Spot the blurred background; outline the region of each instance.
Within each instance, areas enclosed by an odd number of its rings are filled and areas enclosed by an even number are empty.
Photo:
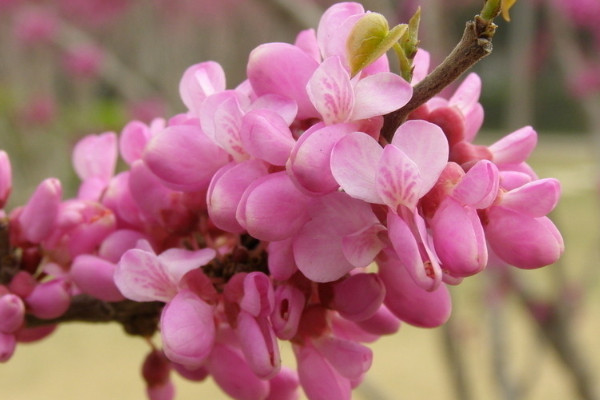
[[[598,260],[600,244],[600,214],[598,210],[600,153],[600,0],[520,0],[511,11],[512,22],[499,21],[492,54],[474,67],[483,79],[482,103],[487,114],[479,142],[486,145],[524,125],[533,125],[540,135],[539,146],[530,162],[540,177],[557,177],[563,184],[563,197],[553,217],[565,237],[566,253],[559,264],[537,271],[490,269],[453,289],[455,311],[448,325],[432,331],[403,326],[398,334],[374,343],[375,362],[364,384],[355,392],[355,399],[598,399],[600,374],[600,293]],[[8,209],[24,202],[41,179],[56,175],[65,183],[66,195],[74,195],[77,182],[70,163],[70,152],[77,139],[88,133],[117,132],[132,118],[143,121],[184,111],[178,92],[178,81],[188,65],[207,60],[219,61],[226,72],[229,89],[242,81],[249,52],[261,42],[292,42],[300,29],[316,28],[320,15],[333,1],[287,0],[0,0],[0,148],[9,152],[13,164],[14,186]],[[119,326],[73,324],[64,326],[43,342],[20,346],[10,363],[0,365],[0,398],[8,400],[75,399],[144,399],[144,389],[139,370],[149,346],[141,339],[124,336]],[[438,64],[459,40],[465,22],[479,11],[482,0],[364,0],[364,8],[384,14],[392,24],[406,22],[420,4],[422,9],[421,46],[432,53],[432,65]],[[178,381],[179,398],[223,398],[210,381],[198,384]],[[293,366],[293,358],[288,351],[285,362]]]

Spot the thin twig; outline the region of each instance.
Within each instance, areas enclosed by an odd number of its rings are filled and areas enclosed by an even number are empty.
[[[390,142],[396,130],[406,119],[411,112],[426,102],[454,81],[478,61],[492,52],[492,38],[496,29],[496,25],[477,16],[472,21],[468,21],[460,41],[447,58],[413,88],[413,95],[410,101],[403,107],[385,116],[381,135]]]

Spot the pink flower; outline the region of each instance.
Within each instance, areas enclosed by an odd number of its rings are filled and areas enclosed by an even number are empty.
[[[50,236],[54,230],[57,222],[62,194],[62,188],[60,183],[57,179],[49,178],[42,182],[24,207],[18,218],[22,233],[25,239],[34,243],[38,243],[44,240]]]
[[[451,312],[451,301],[450,294],[446,286],[442,283],[435,290],[427,291],[417,285],[401,263],[397,255],[387,249],[378,258],[379,274],[386,288],[386,296],[384,302],[391,312],[404,322],[421,327],[436,327],[446,322]]]
[[[560,192],[559,182],[554,179],[540,179],[504,193],[496,203],[486,211],[484,222],[486,236],[492,249],[504,261],[517,267],[528,269],[537,268],[554,263],[560,256],[564,250],[564,242],[557,228],[546,215],[556,206]]]
[[[66,71],[71,77],[82,79],[92,79],[97,77],[100,73],[104,57],[102,49],[92,45],[87,44],[85,45],[81,45],[67,49],[67,50],[63,57],[63,64]]]
[[[14,27],[15,35],[23,44],[30,45],[41,43],[46,43],[52,41],[58,33],[59,26],[59,22],[54,14],[48,10],[41,8],[25,8],[16,18]]]
[[[383,115],[400,108],[408,102],[412,96],[412,87],[398,75],[388,72],[382,72],[359,79],[355,78],[351,80],[348,71],[342,64],[342,60],[337,56],[332,56],[323,61],[310,78],[306,90],[311,101],[321,115],[324,122],[328,125],[332,124],[371,118],[371,117]]]
[[[10,334],[16,332],[23,325],[25,316],[25,305],[19,296],[10,293],[0,296],[0,332],[7,334]]]
[[[10,160],[7,153],[0,149],[0,210],[3,209],[9,197],[12,190],[12,172]]]

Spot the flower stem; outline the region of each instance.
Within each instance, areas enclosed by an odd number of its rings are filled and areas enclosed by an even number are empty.
[[[385,116],[381,135],[390,142],[396,130],[406,119],[411,112],[426,102],[455,80],[482,58],[490,54],[492,50],[492,38],[496,29],[496,24],[477,15],[473,20],[467,22],[461,40],[443,62],[413,88],[413,95],[410,101],[403,107]]]

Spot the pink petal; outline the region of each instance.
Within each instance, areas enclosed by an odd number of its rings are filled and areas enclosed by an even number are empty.
[[[274,332],[278,338],[285,340],[289,340],[296,335],[301,316],[305,306],[305,297],[301,290],[289,284],[284,284],[277,287],[274,294],[274,308],[270,318]]]
[[[311,28],[312,29],[308,29],[300,31],[296,37],[294,44],[297,47],[301,49],[311,56],[315,61],[320,62],[321,60],[321,56],[315,30]]]
[[[186,273],[192,270],[196,269],[209,263],[216,255],[216,251],[210,248],[206,248],[194,251],[178,248],[170,248],[158,255],[159,261],[165,266],[168,273],[174,280],[175,282],[179,282]]]
[[[236,91],[230,90],[215,94],[206,99],[203,103],[199,114],[200,122],[203,132],[219,146],[232,156],[237,162],[248,158],[248,155],[241,142],[239,135],[242,120],[243,112],[242,108],[243,100],[242,96]]]
[[[318,68],[318,63],[309,55],[299,48],[287,43],[267,43],[259,46],[252,51],[249,58],[247,69],[247,75],[253,89],[258,96],[269,94],[275,94],[292,98],[298,105],[298,118],[303,119],[320,117],[318,113],[312,104],[306,92],[306,86],[313,73]]]
[[[125,298],[118,289],[113,278],[116,265],[93,255],[83,254],[76,257],[71,266],[70,273],[70,277],[78,288],[83,292],[101,300],[112,302],[125,300]]]
[[[372,203],[383,203],[376,190],[375,184],[377,168],[377,165],[382,155],[383,151],[382,147],[373,138],[366,134],[361,132],[353,132],[342,137],[334,146],[331,155],[330,162],[332,175],[344,191],[352,197]]]
[[[274,305],[274,295],[272,283],[268,276],[261,272],[257,272],[256,271],[247,274],[244,279],[243,286],[243,296],[239,303],[240,309],[248,313],[254,317],[265,316],[271,313]]]
[[[247,187],[255,180],[267,174],[267,170],[265,164],[259,160],[249,160],[238,164],[233,162],[221,168],[213,177],[208,190],[207,197],[208,212],[212,222],[219,228],[231,233],[240,233],[245,230],[236,219],[236,211],[243,194]]]
[[[424,78],[428,74],[430,62],[430,53],[420,48],[419,48],[413,60],[413,64],[414,68],[411,83],[414,86]]]
[[[101,197],[105,190],[107,186],[107,182],[97,177],[93,177],[87,179],[81,183],[77,193],[77,199],[83,200],[98,201]]]
[[[317,32],[317,39],[323,59],[333,56],[345,56],[346,50],[346,44],[350,31],[356,22],[365,12],[361,4],[354,2],[343,2],[331,6],[324,12],[319,22]],[[352,24],[344,23],[352,16]]]
[[[470,73],[463,81],[449,100],[449,104],[459,108],[463,115],[467,115],[478,102],[481,91],[481,78],[475,73]]]
[[[483,107],[480,103],[476,103],[471,109],[464,117],[464,127],[465,125],[464,138],[465,140],[470,142],[474,140],[476,136],[483,124],[484,116],[484,111]]]
[[[221,66],[217,62],[209,61],[190,66],[184,73],[179,84],[179,92],[182,100],[189,110],[197,114],[200,107],[205,98],[215,93],[225,90],[226,84],[226,79],[225,74]]]
[[[237,218],[241,225],[245,227],[250,235],[261,240],[271,241],[282,240],[290,237],[301,228],[308,218],[306,208],[311,198],[299,191],[285,172],[281,171],[255,180],[245,191],[239,204],[237,212]]]
[[[197,126],[185,125],[180,125],[167,128],[153,137],[146,149],[143,158],[149,169],[160,178],[165,181],[178,185],[184,185],[197,190],[207,187],[212,176],[218,169],[229,161],[227,154],[212,142]]]
[[[399,255],[399,265],[403,268],[411,275],[415,282],[422,282],[426,285],[430,281],[423,266],[423,262],[417,241],[410,227],[406,221],[397,215],[389,212],[387,216],[388,235],[391,243],[397,255]]]
[[[322,117],[323,121],[328,125],[345,122],[349,120],[350,115],[354,106],[355,98],[353,88],[350,82],[350,75],[342,65],[339,57],[330,57],[325,60],[316,70],[310,79],[306,88],[309,98]]]
[[[71,303],[70,289],[70,285],[65,279],[57,278],[56,279],[38,284],[31,293],[24,300],[27,306],[28,312],[39,318],[46,319],[51,319],[56,318],[64,314],[68,309]]]
[[[34,243],[39,243],[48,237],[52,232],[55,227],[61,201],[62,191],[61,182],[54,178],[48,178],[40,183],[19,216],[18,219],[22,232],[26,239]]]
[[[379,219],[375,215],[370,205],[362,201],[353,198],[342,192],[335,192],[319,197],[314,205],[309,209],[311,218],[322,221],[323,224],[331,226],[336,235],[343,237],[363,230],[379,223]]]
[[[499,174],[500,183],[500,187],[505,190],[508,191],[518,188],[532,181],[533,178],[528,174],[523,172],[515,171],[500,171]]]
[[[288,172],[293,176],[295,181],[307,190],[314,193],[325,193],[335,191],[339,186],[332,174],[330,163],[332,150],[337,141],[354,130],[353,126],[349,124],[338,124],[306,132],[302,135],[294,147],[290,156],[290,160],[287,166]]]
[[[394,334],[400,329],[401,322],[383,303],[373,316],[365,320],[356,322],[358,326],[367,332],[378,336]]]
[[[402,78],[398,75],[387,72],[383,72],[365,77],[357,82],[354,88],[355,101],[350,120],[357,120],[364,119],[380,115],[384,115],[400,108],[406,104],[412,96],[412,87]]]
[[[401,264],[399,259],[393,253],[387,252],[385,256],[381,256],[378,261],[379,269],[379,274],[385,285],[386,291],[385,305],[400,319],[412,325],[420,327],[436,327],[446,322],[451,312],[451,298],[447,287],[443,284],[433,291],[427,291],[416,285],[408,272]]]
[[[208,368],[212,377],[222,390],[234,399],[247,400],[261,400],[266,398],[269,392],[269,385],[268,381],[260,379],[250,368],[243,357],[229,346],[217,343],[214,347],[208,361]]]
[[[317,349],[342,376],[352,380],[359,379],[362,375],[368,371],[372,363],[372,351],[367,347],[358,343],[332,337],[325,337],[315,342]]]
[[[268,251],[268,266],[270,274],[275,280],[284,281],[290,278],[297,270],[294,259],[292,248],[292,237],[281,241],[273,241],[268,244],[267,253]]]
[[[375,181],[377,193],[386,205],[396,212],[401,205],[409,209],[414,210],[420,197],[422,183],[421,174],[417,166],[404,152],[394,145],[387,145],[384,149],[378,164],[377,176]]]
[[[307,397],[312,400],[347,400],[351,398],[351,389],[349,380],[341,376],[325,358],[312,345],[294,346],[298,367],[298,373],[301,385]]]
[[[374,258],[384,246],[383,242],[379,237],[380,232],[385,231],[385,227],[380,224],[375,224],[357,232],[344,236],[342,240],[342,249],[345,257],[354,267],[366,267],[373,262]]]
[[[126,162],[130,164],[139,159],[142,158],[143,152],[150,138],[151,134],[149,127],[144,123],[137,121],[131,121],[122,130],[119,141],[119,147],[121,155]]]
[[[286,126],[290,126],[295,120],[298,110],[298,106],[296,102],[288,97],[272,94],[266,94],[253,101],[248,111],[259,110],[275,112],[285,122]]]
[[[129,299],[141,302],[146,301],[160,301],[167,302],[173,298],[177,292],[177,281],[168,271],[166,266],[161,262],[157,256],[150,252],[138,249],[130,249],[122,257],[115,270],[114,279],[117,286],[123,295]]]
[[[464,207],[452,198],[446,198],[440,205],[430,223],[431,231],[436,252],[441,261],[443,268],[449,271],[453,276],[460,277],[469,276],[479,272],[486,266],[488,257],[484,231],[475,209],[470,207]]]
[[[0,333],[13,333],[22,327],[25,320],[25,305],[20,297],[14,294],[9,293],[0,296]]]
[[[162,312],[160,322],[160,329],[165,355],[171,360],[190,368],[197,368],[203,365],[209,356],[214,345],[216,332],[213,312],[213,308],[189,290],[182,290],[166,305]]]
[[[15,335],[6,333],[0,332],[0,363],[4,363],[10,359],[14,353],[16,346],[16,340]]]
[[[298,400],[299,396],[298,390],[299,380],[296,371],[290,369],[285,367],[282,367],[278,374],[274,378],[270,379],[269,384],[270,388],[269,395],[265,400]]]
[[[379,277],[375,274],[360,273],[351,276],[339,282],[333,284],[333,293],[332,308],[339,312],[342,317],[354,321],[361,321],[370,318],[375,314],[382,304],[385,294],[385,288]]]
[[[493,155],[493,161],[497,164],[517,164],[526,160],[537,145],[537,133],[532,127],[526,126],[508,135],[491,145],[489,148]]]
[[[303,228],[296,234],[293,244],[294,257],[298,268],[305,276],[314,281],[321,282],[327,282],[339,279],[354,268],[344,254],[343,239],[344,237],[370,228],[379,222],[368,204],[352,198],[342,192],[335,192],[320,198],[310,209],[312,220],[305,224]]]
[[[130,249],[135,247],[136,243],[141,239],[146,238],[143,234],[137,231],[125,229],[119,229],[108,236],[102,243],[98,251],[98,255],[102,258],[113,263],[117,263],[125,252]]]
[[[111,132],[107,132],[100,135],[89,135],[80,140],[76,145],[73,151],[73,157],[72,161],[76,172],[80,179],[85,180],[92,177],[97,177],[107,182],[114,174],[117,158],[117,138],[115,133]]]
[[[295,142],[287,123],[276,112],[268,110],[261,109],[248,112],[243,118],[240,130],[240,139],[246,151],[253,157],[264,160],[274,165],[285,166]]]
[[[142,218],[147,222],[159,223],[162,222],[163,212],[161,211],[175,206],[174,198],[176,198],[176,192],[165,187],[160,179],[150,171],[146,164],[141,160],[137,160],[131,167],[128,182],[128,190],[135,204],[142,214]],[[126,207],[121,211],[126,212],[131,205],[128,201],[122,205]]]
[[[391,143],[401,149],[417,166],[420,172],[422,182],[419,188],[419,198],[429,191],[433,186],[447,163],[449,153],[448,142],[441,128],[434,124],[420,120],[409,120],[400,126],[396,132]]]
[[[128,226],[142,226],[142,212],[134,199],[129,188],[130,171],[126,171],[116,175],[110,182],[102,198],[102,204],[115,212],[119,225]]]
[[[6,152],[0,149],[0,209],[4,209],[3,208],[12,190],[12,172],[11,165],[10,161]]]
[[[452,197],[461,203],[476,208],[481,209],[489,207],[497,197],[499,188],[498,168],[491,162],[487,160],[482,160],[477,162],[474,166],[470,168],[460,182],[452,192]]]
[[[564,242],[559,232],[548,217],[533,218],[527,215],[502,207],[493,207],[488,210],[488,223],[485,227],[486,237],[493,251],[504,261],[519,268],[530,269],[537,268],[554,263],[558,260],[564,250]]]
[[[238,314],[236,333],[247,363],[254,373],[261,379],[269,379],[275,376],[279,370],[281,362],[277,340],[266,318],[261,318],[257,319],[243,311]]]
[[[353,269],[355,268],[346,258],[343,253],[341,237],[337,235],[336,228],[326,221],[313,220],[305,224],[301,230],[297,233],[293,243],[294,256],[298,269],[309,279],[316,282],[329,282],[337,280]]]
[[[503,207],[507,208],[531,217],[543,217],[552,211],[556,206],[559,200],[561,190],[559,181],[555,179],[550,178],[546,179],[542,179],[531,182],[505,193],[504,194],[499,204]]]

